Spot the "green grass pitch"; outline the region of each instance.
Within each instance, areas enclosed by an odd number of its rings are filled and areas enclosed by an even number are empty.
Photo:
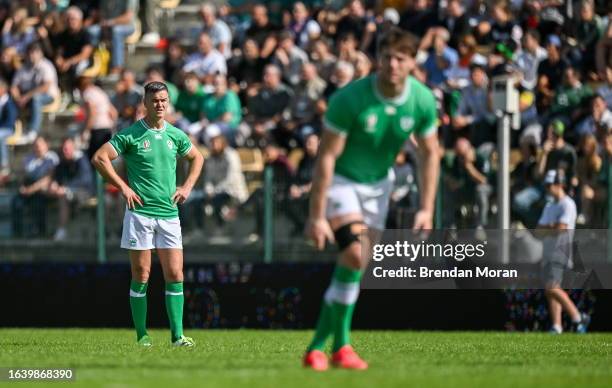
[[[563,335],[559,336],[532,333],[371,331],[360,331],[352,334],[356,349],[370,362],[370,370],[362,372],[335,370],[319,373],[302,369],[300,363],[303,350],[311,335],[311,331],[205,330],[188,330],[186,334],[194,337],[198,345],[194,348],[171,348],[167,329],[149,331],[155,343],[151,349],[137,348],[132,330],[75,329],[0,329],[0,367],[74,368],[77,381],[61,386],[156,387],[309,387],[464,387],[612,387],[612,334]],[[0,381],[0,385],[23,386],[42,386],[35,382],[13,384]]]

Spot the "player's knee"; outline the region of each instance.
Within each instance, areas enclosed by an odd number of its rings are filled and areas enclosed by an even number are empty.
[[[352,269],[362,269],[366,266],[366,262],[362,253],[361,244],[359,243],[354,243],[344,249],[341,254],[341,262],[343,265]]]
[[[133,265],[132,268],[132,276],[133,280],[134,280],[141,283],[145,283],[148,281],[150,273],[150,267],[145,265]]]
[[[183,273],[182,268],[171,268],[167,271],[166,275],[166,279],[165,280],[169,282],[182,282],[183,280]]]

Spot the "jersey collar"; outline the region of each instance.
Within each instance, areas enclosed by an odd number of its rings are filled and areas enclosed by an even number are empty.
[[[144,119],[141,119],[140,122],[143,127],[148,130],[152,131],[156,133],[160,133],[165,131],[167,127],[168,123],[164,119],[164,127],[160,129],[154,128],[149,127]]]
[[[376,98],[383,103],[396,105],[397,106],[404,104],[407,100],[408,96],[410,92],[410,81],[409,83],[410,76],[406,78],[404,90],[402,94],[394,98],[387,98],[382,95],[378,88],[377,80],[377,76],[375,73],[371,78],[372,85]]]

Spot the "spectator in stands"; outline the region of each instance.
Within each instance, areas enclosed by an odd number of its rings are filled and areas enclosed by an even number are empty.
[[[281,151],[281,147],[269,141],[264,148],[264,159],[266,168],[270,167],[272,170],[273,182],[272,186],[274,202],[276,204],[286,205],[288,197],[289,186],[293,180],[293,170],[286,157]],[[262,188],[258,188],[253,192],[249,198],[243,205],[243,207],[253,206],[255,212],[256,220],[255,231],[249,235],[248,239],[253,242],[258,240],[263,231],[264,217],[264,192]]]
[[[310,52],[310,60],[317,67],[317,71],[324,80],[329,80],[333,73],[338,60],[335,56],[331,51],[328,42],[323,39],[318,39],[312,43],[312,48]]]
[[[56,69],[50,61],[43,57],[43,53],[41,47],[38,43],[33,43],[27,48],[28,59],[24,65],[18,70],[12,82],[11,93],[19,109],[29,108],[30,114],[30,119],[28,125],[28,139],[34,140],[41,128],[43,111],[44,106],[53,102],[59,95],[58,81]]]
[[[449,46],[458,49],[460,40],[465,36],[471,34],[471,28],[469,18],[462,1],[458,0],[450,0],[447,5],[446,12],[446,17],[443,19],[444,27],[449,31],[450,35]]]
[[[3,47],[0,57],[0,74],[10,85],[10,83],[17,71],[21,67],[22,63],[21,58],[14,47]]]
[[[357,46],[358,42],[354,34],[349,32],[348,32],[343,35],[339,36],[336,41],[336,45],[338,54],[338,59],[343,60],[355,65],[359,51],[358,52]]]
[[[136,120],[136,115],[137,107],[143,102],[144,91],[142,87],[136,83],[135,74],[130,70],[123,70],[119,80],[115,86],[115,92],[111,99],[111,101],[118,114],[117,128],[122,129],[132,125]]]
[[[612,60],[611,65],[606,68],[605,76],[603,84],[599,86],[597,90],[597,94],[603,97],[608,107],[612,107]]]
[[[517,52],[515,58],[515,62],[522,75],[521,84],[525,89],[533,90],[537,83],[537,72],[540,62],[547,58],[547,51],[539,45],[540,36],[537,30],[533,29],[531,30],[527,30],[523,37],[523,42],[522,49]]]
[[[317,74],[316,65],[309,63],[305,63],[302,68],[302,75],[300,83],[295,87],[293,96],[290,105],[291,120],[285,120],[281,128],[283,133],[277,133],[277,142],[287,148],[295,148],[294,141],[304,142],[306,136],[305,129],[310,128],[317,119],[316,103],[322,97],[327,85],[325,81]]]
[[[104,34],[109,33],[111,39],[112,51],[111,60],[112,66],[111,73],[118,75],[125,64],[125,39],[134,33],[136,25],[136,19],[138,16],[139,0],[105,0],[100,2],[99,16],[96,21],[97,24],[92,25],[87,29],[91,35],[93,45],[97,46]]]
[[[263,82],[263,86],[259,92],[248,100],[248,110],[249,114],[247,120],[251,127],[251,136],[256,143],[267,137],[268,132],[276,128],[283,118],[288,108],[293,94],[291,90],[281,82],[281,72],[278,66],[274,65],[267,65],[264,69]]]
[[[502,43],[509,47],[517,47],[520,43],[522,35],[522,30],[514,16],[510,8],[510,2],[507,0],[495,0],[491,7],[492,23],[486,22],[481,23],[480,30],[481,32],[485,32],[484,35],[480,37],[480,44]],[[488,24],[488,28],[481,26]]]
[[[550,111],[550,113],[553,117],[558,116],[562,117],[568,123],[575,123],[580,119],[584,117],[587,111],[587,102],[592,97],[593,93],[591,89],[588,85],[584,85],[580,80],[580,73],[573,67],[569,66],[564,71],[563,84],[556,90]]]
[[[511,189],[512,205],[512,211],[525,226],[530,227],[534,227],[537,222],[537,212],[534,212],[532,207],[543,197],[543,189],[541,183],[541,179],[538,170],[537,156],[539,143],[532,137],[522,137],[519,143],[521,153],[521,157],[520,161],[511,174],[512,185]]]
[[[390,198],[386,229],[393,229],[409,228],[412,223],[408,222],[407,217],[409,211],[415,211],[418,199],[418,191],[416,181],[416,173],[414,164],[410,159],[409,151],[401,151],[396,157],[395,164],[393,167],[395,178],[392,191]]]
[[[94,154],[100,147],[111,139],[118,114],[106,92],[94,84],[92,78],[86,75],[81,75],[79,78],[78,87],[82,97],[82,109],[85,116],[85,122],[81,136],[85,139],[89,138],[89,144],[87,152],[88,161],[92,158]]]
[[[274,57],[272,62],[280,67],[283,78],[290,86],[294,86],[298,84],[300,80],[302,65],[308,62],[308,55],[294,43],[294,34],[290,31],[285,31],[279,35],[279,44],[274,53]]]
[[[242,55],[237,57],[233,57],[230,63],[230,78],[237,84],[241,91],[246,93],[248,87],[254,87],[261,82],[265,61],[260,55],[260,50],[255,40],[249,38],[245,40],[242,49]]]
[[[318,23],[310,17],[309,11],[303,2],[298,1],[293,4],[292,15],[292,19],[289,24],[289,28],[293,33],[295,37],[295,43],[302,49],[306,50],[311,42],[319,37],[321,33],[321,29]]]
[[[414,34],[422,38],[428,30],[438,24],[437,19],[436,11],[432,4],[432,0],[415,0],[410,2],[409,3],[407,8],[401,15],[399,25],[401,28]]]
[[[235,92],[228,88],[227,79],[224,75],[216,75],[213,80],[214,92],[206,96],[203,100],[201,109],[207,123],[213,123],[220,129],[225,139],[229,140],[230,144],[234,144],[237,130],[242,118],[242,110],[240,100]]]
[[[36,39],[36,33],[33,27],[28,22],[28,12],[26,8],[17,8],[5,22],[2,28],[2,44],[3,48],[12,47],[16,49],[18,55],[24,56],[29,45],[33,43]]]
[[[198,52],[194,53],[187,57],[185,65],[183,67],[183,72],[194,72],[203,84],[210,84],[214,75],[219,74],[227,74],[227,67],[225,57],[218,50],[214,48],[212,41],[209,34],[203,31],[199,36],[198,43]]]
[[[75,144],[73,138],[67,138],[62,141],[60,159],[59,163],[55,169],[53,180],[49,186],[47,194],[53,198],[57,198],[58,202],[59,219],[57,228],[54,236],[54,240],[59,241],[64,241],[67,237],[66,227],[69,221],[71,206],[81,204],[91,197],[93,190],[93,176],[90,162],[80,150],[75,149]]]
[[[353,80],[354,74],[354,68],[352,64],[348,62],[344,61],[338,61],[336,64],[333,75],[331,76],[330,81],[327,86],[323,94],[325,100],[328,100],[335,91],[345,86]]]
[[[59,158],[55,152],[49,150],[48,141],[42,137],[38,137],[34,142],[32,152],[25,158],[24,165],[24,172],[19,190],[13,199],[11,204],[12,212],[12,222],[13,236],[22,238],[24,230],[24,222],[27,212],[31,212],[35,221],[33,226],[25,229],[30,232],[29,236],[44,236],[46,233],[46,217],[47,197],[46,193],[52,178],[55,169],[59,162]]]
[[[158,8],[162,0],[144,0],[144,15],[142,27],[144,33],[140,41],[144,44],[154,46],[158,44],[160,40],[159,27],[159,19],[157,15]]]
[[[267,7],[263,4],[254,4],[251,15],[252,23],[246,32],[246,37],[255,40],[261,51],[260,53],[262,58],[268,58],[273,52],[277,44],[277,33],[279,32],[280,28],[272,23],[269,18]]]
[[[597,94],[592,98],[590,115],[586,118],[577,126],[576,130],[577,136],[585,136],[591,134],[599,134],[606,133],[610,130],[612,130],[612,112],[607,105],[605,100],[602,96]]]
[[[423,66],[427,73],[428,77],[428,83],[433,87],[439,87],[447,80],[447,71],[452,69],[457,65],[459,57],[456,50],[448,46],[448,43],[450,36],[447,30],[443,28],[436,28],[432,38],[432,47],[429,51],[427,58]]]
[[[185,62],[185,52],[179,40],[175,39],[168,39],[167,46],[165,52],[164,60],[162,65],[164,73],[164,78],[173,83],[179,83],[181,72]]]
[[[608,22],[608,26],[606,32],[599,41],[596,46],[595,59],[597,72],[601,81],[608,81],[608,83],[612,83],[612,81],[607,77],[609,77],[606,73],[610,68],[610,64],[612,64],[612,23]],[[607,18],[610,20],[610,17]]]
[[[595,12],[593,0],[581,0],[580,5],[579,14],[578,18],[572,19],[569,26],[577,43],[577,47],[572,51],[576,57],[578,66],[582,69],[585,75],[595,71],[595,57],[596,47],[601,35],[600,26],[600,22]]]
[[[184,77],[184,83],[183,88],[180,92],[175,107],[178,119],[177,126],[190,134],[194,140],[199,138],[202,127],[200,121],[202,117],[201,110],[204,98],[204,94],[198,78],[197,74],[193,72],[187,72]]]
[[[372,69],[372,63],[368,56],[362,52],[357,52],[354,64],[355,68],[355,77],[354,75],[355,80],[363,78],[369,75]]]
[[[14,134],[16,120],[18,115],[18,111],[15,103],[8,91],[8,86],[5,80],[0,78],[0,185],[6,179],[7,179],[10,172],[8,148],[6,144],[6,139]]]
[[[245,202],[248,196],[245,178],[242,172],[240,158],[237,151],[229,146],[219,127],[213,124],[208,127],[207,131],[210,147],[210,155],[207,157],[203,173],[203,192],[196,195],[189,208],[196,219],[197,226],[202,230],[204,218],[202,212],[203,207],[208,206],[212,207],[214,218],[218,227],[222,227],[226,221],[235,213],[235,208]]]
[[[546,171],[553,170],[562,170],[571,188],[575,188],[578,183],[576,174],[577,162],[577,155],[574,147],[566,142],[564,138],[564,134],[566,126],[560,119],[554,119],[549,125],[547,129],[547,138],[544,143],[542,149],[542,153],[538,167],[539,176],[543,178]],[[572,192],[571,189],[567,192]]]
[[[490,161],[483,156],[478,154],[467,138],[459,138],[456,142],[454,147],[455,155],[449,173],[445,175],[446,200],[444,208],[447,225],[456,226],[455,221],[455,215],[461,206],[467,204],[471,205],[475,203],[478,208],[477,227],[480,231],[487,225],[489,208],[489,197],[492,191],[491,187],[488,183],[488,175],[490,172]]]
[[[477,147],[486,142],[494,140],[495,136],[495,118],[489,104],[488,94],[489,95],[487,74],[484,67],[484,63],[478,62],[473,62],[470,68],[470,74],[471,84],[462,90],[459,104],[455,115],[452,119],[452,123],[455,129],[460,131],[460,133],[470,133],[469,137],[475,146]]]
[[[217,18],[217,10],[214,4],[207,2],[200,7],[200,13],[203,23],[203,32],[206,32],[210,37],[215,48],[227,58],[231,58],[231,52],[232,34],[230,29],[226,23],[222,20]]]
[[[370,45],[375,32],[376,32],[376,25],[373,20],[367,14],[364,5],[361,0],[352,0],[347,3],[345,15],[338,22],[336,29],[336,37],[341,37],[351,33],[355,38],[357,42],[357,46],[361,51],[365,51]]]
[[[308,213],[308,206],[315,163],[319,147],[319,136],[315,133],[311,133],[305,137],[303,150],[304,154],[299,163],[294,177],[289,189],[289,200],[287,208],[287,214],[293,223],[293,227],[292,236],[299,236],[303,234],[306,220]]]
[[[58,71],[63,89],[70,92],[76,87],[76,76],[85,70],[90,64],[90,60],[93,50],[89,35],[83,24],[83,12],[77,7],[73,6],[68,8],[65,14],[67,25],[67,29],[59,35],[54,60],[55,65]]]
[[[551,106],[555,90],[561,83],[563,76],[564,69],[570,64],[561,56],[561,41],[559,37],[555,35],[550,35],[547,39],[547,43],[546,47],[547,53],[547,58],[541,61],[537,69],[538,79],[538,95],[537,100],[541,102],[538,103],[538,110],[541,115]]]
[[[598,153],[598,145],[595,135],[591,134],[587,134],[581,138],[578,148],[579,152],[577,163],[578,187],[578,191],[580,195],[580,211],[577,222],[580,224],[590,225],[593,218],[593,214],[595,202],[595,190],[602,166],[602,159]]]
[[[65,32],[67,28],[65,15],[55,12],[49,12],[42,17],[39,24],[36,27],[36,33],[38,42],[40,43],[43,50],[44,55],[51,60],[55,59],[57,55],[57,49],[60,45],[61,41],[61,35]]]

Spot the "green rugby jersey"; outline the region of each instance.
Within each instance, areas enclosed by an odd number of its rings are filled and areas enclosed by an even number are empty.
[[[358,183],[373,183],[385,178],[399,151],[412,132],[421,137],[428,136],[437,132],[437,116],[436,101],[430,89],[412,77],[407,78],[404,93],[396,98],[388,99],[381,95],[376,85],[376,75],[372,75],[353,82],[336,92],[330,99],[324,122],[327,129],[347,136],[343,152],[336,161],[335,173]]]
[[[143,201],[143,206],[137,205],[133,212],[152,218],[169,219],[178,217],[178,207],[172,203],[172,197],[176,190],[176,172],[177,158],[186,155],[192,147],[191,141],[183,131],[165,122],[165,127],[160,130],[149,128],[143,120],[139,120],[129,127],[122,130],[113,136],[110,142],[119,155],[123,157],[126,165],[129,185]]]

